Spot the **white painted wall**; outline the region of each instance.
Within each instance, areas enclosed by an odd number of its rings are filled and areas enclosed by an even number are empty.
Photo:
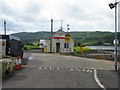
[[[65,49],[64,46],[65,42],[66,44],[65,39],[61,39],[57,40],[59,39],[54,39],[54,37],[65,37],[66,33],[63,31],[58,30],[60,31],[56,32],[53,36],[52,43],[52,52],[56,52],[56,43],[60,43],[60,49]],[[74,51],[74,39],[71,37],[69,44],[70,46],[69,47],[71,51],[72,54]],[[47,52],[50,52],[50,40],[47,39],[45,42],[45,46],[47,46]]]

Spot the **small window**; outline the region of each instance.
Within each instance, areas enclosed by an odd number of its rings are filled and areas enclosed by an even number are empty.
[[[64,43],[64,48],[66,48],[66,43]]]
[[[67,48],[69,48],[69,43],[67,43]]]
[[[64,43],[64,48],[69,48],[69,43]]]

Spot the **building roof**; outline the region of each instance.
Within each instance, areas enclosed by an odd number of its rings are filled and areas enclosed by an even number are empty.
[[[70,35],[70,34],[64,31],[62,30],[64,29],[59,29],[58,31],[54,33],[52,37],[54,37],[58,35]],[[71,37],[72,41],[73,40],[75,39]],[[45,39],[48,40],[50,40],[50,38]]]
[[[56,35],[65,35],[66,33],[61,29],[60,29],[55,33],[54,32],[53,36]]]

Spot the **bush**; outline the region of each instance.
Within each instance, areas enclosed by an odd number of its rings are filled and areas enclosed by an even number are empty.
[[[26,50],[39,49],[39,46],[33,45],[24,45],[24,49]]]
[[[82,53],[90,53],[92,50],[90,48],[86,47],[74,47],[74,51],[75,49],[74,54],[77,55],[78,55]]]

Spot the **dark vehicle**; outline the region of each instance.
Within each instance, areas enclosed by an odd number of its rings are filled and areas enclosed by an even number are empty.
[[[2,39],[6,39],[6,55],[12,56],[14,57],[21,56],[19,57],[23,58],[23,53],[21,39],[20,41],[19,37],[17,37],[9,35],[0,35],[1,40]]]

